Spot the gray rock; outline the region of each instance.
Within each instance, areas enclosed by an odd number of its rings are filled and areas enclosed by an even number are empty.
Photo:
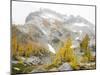
[[[73,70],[70,64],[68,63],[64,63],[57,69],[60,71],[64,71]]]
[[[43,68],[36,68],[32,70],[31,73],[39,72],[43,72],[47,71]]]
[[[31,64],[36,65],[42,62],[41,61],[39,58],[40,57],[33,56],[29,58],[27,58],[24,62],[24,63],[30,65]]]
[[[45,57],[41,57],[41,62],[44,64],[51,64],[51,60],[50,56],[43,56]]]
[[[26,58],[25,57],[21,57],[19,58],[23,61],[25,61]]]
[[[19,61],[14,61],[13,59],[12,64],[17,64],[18,62]]]

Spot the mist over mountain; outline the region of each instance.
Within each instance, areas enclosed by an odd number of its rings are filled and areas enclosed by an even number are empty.
[[[52,51],[55,50],[55,51],[60,48],[62,42],[64,42],[68,36],[72,36],[73,40],[75,44],[73,45],[77,45],[77,42],[78,44],[80,39],[80,42],[87,33],[89,35],[91,39],[95,39],[95,25],[94,25],[84,18],[78,15],[79,16],[75,16],[71,15],[70,16],[64,15],[54,11],[47,9],[40,9],[39,11],[33,12],[32,12],[26,17],[25,24],[21,26],[17,26],[17,28],[21,33],[26,34],[27,34],[27,37],[29,37],[34,41],[32,42],[37,41],[41,43],[41,45],[43,44],[48,45],[46,46],[50,49],[52,48],[54,50],[51,50],[54,54],[56,52]]]

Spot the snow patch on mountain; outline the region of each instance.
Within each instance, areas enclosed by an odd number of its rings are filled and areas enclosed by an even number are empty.
[[[51,51],[51,52],[55,53],[56,50],[59,49],[60,46],[56,46],[56,43],[63,42],[64,42],[66,38],[70,35],[74,38],[73,39],[74,43],[76,40],[76,44],[79,40],[82,40],[85,35],[88,34],[90,37],[91,38],[95,37],[95,26],[84,18],[80,16],[75,16],[71,15],[69,16],[57,13],[57,12],[47,9],[40,9],[39,11],[33,12],[29,14],[26,18],[25,25],[24,24],[21,28],[20,26],[19,28],[21,31],[30,35],[34,38],[37,38],[41,41],[39,42],[43,42],[46,43],[48,47]],[[36,36],[38,37],[35,37]]]

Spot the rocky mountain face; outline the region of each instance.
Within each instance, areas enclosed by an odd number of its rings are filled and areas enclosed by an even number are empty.
[[[80,39],[80,42],[87,33],[89,35],[91,39],[95,39],[95,31],[94,27],[95,29],[94,25],[82,17],[80,16],[76,16],[76,17],[72,15],[70,16],[63,15],[51,10],[47,9],[40,9],[39,11],[33,12],[29,14],[26,18],[25,25],[16,27],[22,32],[23,32],[28,35],[32,37],[30,38],[36,41],[42,42],[43,44],[47,45],[48,48],[52,47],[50,48],[52,48],[51,52],[55,53],[59,48],[61,45],[61,43],[63,43],[67,37],[68,35],[69,37],[69,35],[73,37],[74,43],[78,43]],[[50,46],[50,47],[48,46],[49,44]],[[57,45],[59,46],[56,46]]]
[[[37,72],[51,71],[55,71],[74,70],[69,62],[63,62],[60,59],[59,55],[59,53],[57,57],[56,53],[57,55],[57,52],[61,52],[60,55],[64,53],[62,51],[57,51],[61,49],[62,50],[67,51],[68,48],[66,48],[70,46],[69,45],[71,45],[72,45],[71,47],[73,52],[72,57],[74,58],[74,56],[73,54],[75,54],[79,57],[78,62],[80,62],[79,59],[81,60],[82,54],[84,53],[80,52],[80,44],[85,36],[87,35],[89,40],[89,45],[91,48],[95,46],[95,26],[87,20],[84,18],[80,16],[75,16],[71,15],[69,16],[63,15],[51,10],[47,9],[40,9],[40,10],[35,12],[31,12],[26,18],[25,24],[23,25],[12,25],[12,45],[13,55],[17,56],[17,58],[17,59],[11,62],[15,65],[13,66],[16,67],[20,68],[20,66],[27,67],[27,68],[31,68],[31,71],[29,69],[29,72]],[[54,63],[52,68],[48,70],[44,68],[45,66],[52,65],[52,63],[55,58],[54,59],[55,55],[58,59],[59,57],[59,61],[61,61],[61,63],[60,65],[55,67]],[[71,41],[67,44],[68,46],[63,48],[62,48],[66,40],[69,36],[71,37],[72,41]],[[88,42],[87,37],[85,41],[86,44]],[[94,51],[94,57],[95,55],[95,49]],[[69,52],[71,55],[70,51],[70,47],[69,50]],[[16,69],[15,67],[14,72]],[[73,43],[71,44],[70,43],[71,42]],[[18,58],[19,55],[20,58]],[[20,61],[21,63],[18,62]],[[24,69],[23,67],[23,69],[22,72]],[[63,49],[65,48],[65,50]],[[66,59],[67,61],[67,58]],[[94,66],[95,68],[95,65]]]

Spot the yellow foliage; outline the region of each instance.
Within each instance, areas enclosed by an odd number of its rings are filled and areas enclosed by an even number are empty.
[[[16,35],[13,35],[12,38],[12,45],[11,43],[12,47],[12,51],[11,49],[12,53],[12,56],[16,55],[14,56],[16,56],[17,48],[17,44],[18,46],[17,41]]]
[[[56,67],[60,65],[64,62],[69,62],[74,69],[78,69],[77,57],[76,57],[74,53],[73,48],[71,48],[72,44],[72,40],[71,37],[68,37],[68,38],[64,44],[64,46],[58,50],[57,55],[56,53],[55,59],[51,65],[50,64],[50,68],[52,66],[56,66]]]
[[[42,46],[37,43],[31,42],[30,41],[25,43],[21,42],[16,39],[18,39],[16,34],[13,34],[12,37],[12,44],[11,42],[12,48],[12,55],[13,57],[22,56],[26,56],[27,57],[33,55],[40,55],[45,53],[46,52],[48,51],[42,47]]]
[[[91,51],[88,45],[89,45],[89,43],[90,39],[88,35],[86,35],[83,39],[80,45],[80,47],[83,51],[84,53],[82,61],[87,62],[89,62],[91,59],[92,58]]]
[[[80,45],[81,49],[83,50],[87,50],[90,39],[88,35],[86,35],[83,39]]]

